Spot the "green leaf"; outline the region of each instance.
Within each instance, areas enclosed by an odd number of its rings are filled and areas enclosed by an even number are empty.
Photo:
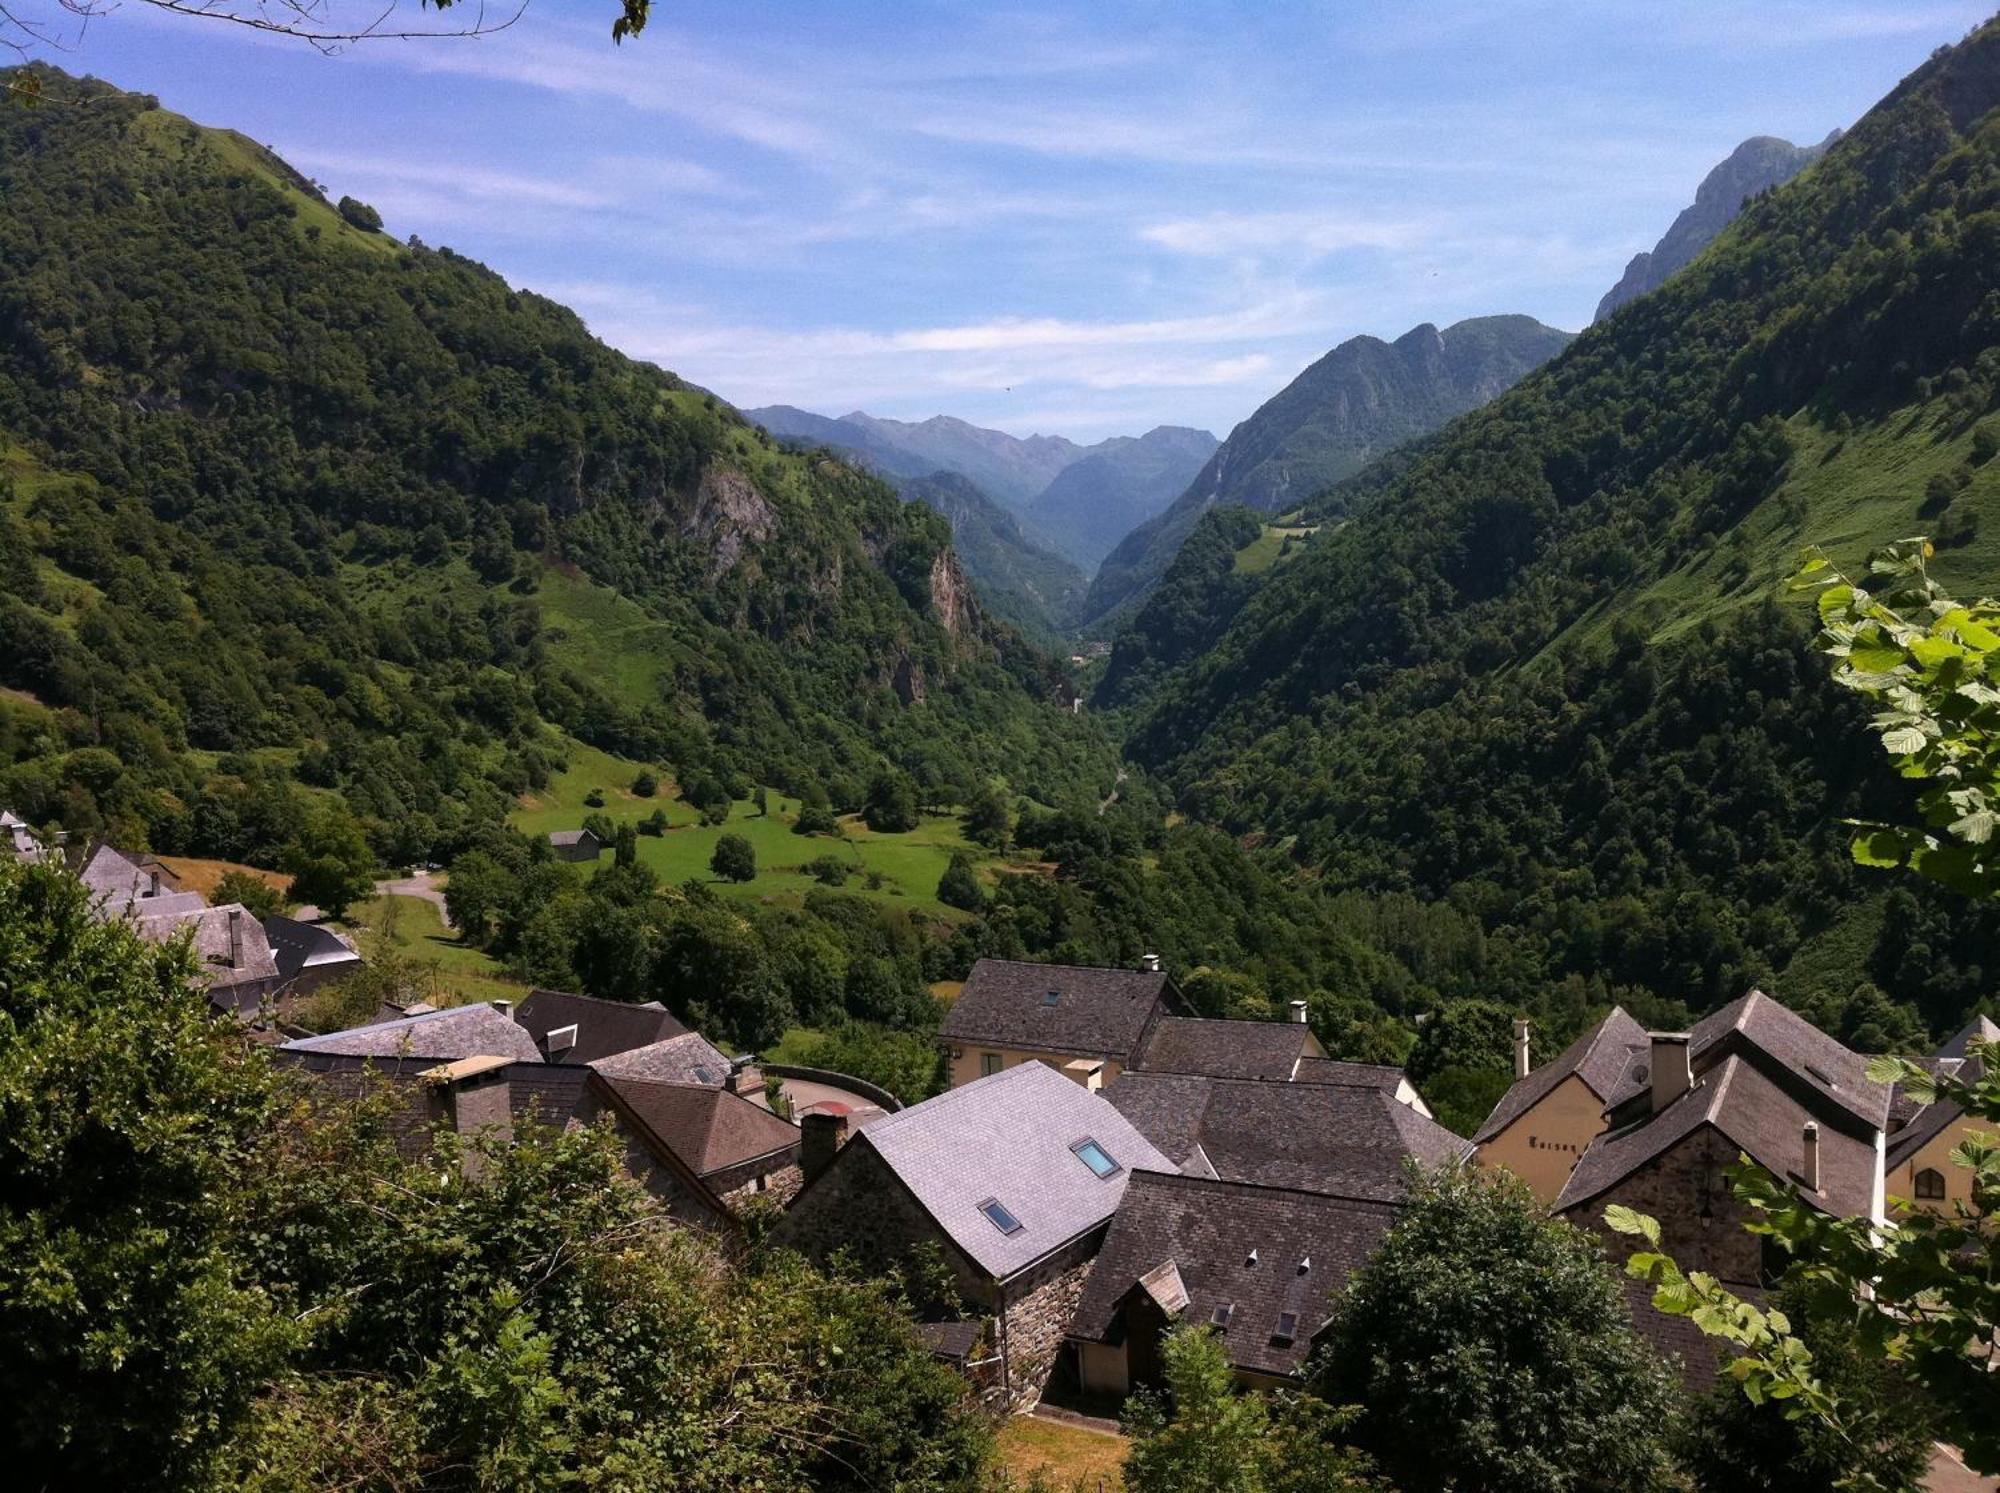
[[[1855,837],[1849,846],[1856,864],[1881,868],[1899,868],[1905,864],[1913,850],[1922,844],[1921,838],[1910,831],[1884,827],[1870,830]]]
[[[1622,1204],[1613,1204],[1607,1208],[1604,1216],[1606,1224],[1616,1232],[1644,1238],[1656,1247],[1661,1243],[1660,1226],[1656,1220]]]
[[[1883,747],[1893,755],[1903,756],[1912,755],[1925,749],[1930,739],[1924,731],[1913,726],[1902,726],[1884,732],[1882,738]]]

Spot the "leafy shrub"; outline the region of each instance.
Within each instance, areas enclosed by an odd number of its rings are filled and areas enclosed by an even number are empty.
[[[804,865],[803,872],[822,884],[835,887],[844,885],[852,868],[847,861],[836,855],[829,854],[818,857]]]
[[[831,809],[823,805],[802,805],[791,831],[798,835],[833,834],[838,832],[838,822]]]
[[[384,222],[378,211],[371,206],[351,196],[345,195],[339,199],[336,209],[342,219],[350,225],[365,232],[381,232]]]
[[[986,892],[967,858],[961,854],[954,854],[937,887],[937,898],[946,905],[969,911],[977,911],[985,906],[987,898]]]
[[[739,883],[753,880],[757,873],[755,849],[746,837],[736,834],[725,834],[718,839],[710,861],[711,870],[721,878]]]
[[[643,798],[651,798],[657,795],[660,781],[650,769],[641,769],[632,781],[631,790],[636,796]]]

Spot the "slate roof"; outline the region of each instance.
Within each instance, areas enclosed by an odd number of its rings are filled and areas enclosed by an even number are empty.
[[[1891,1169],[1902,1165],[1965,1114],[1963,1108],[1953,1100],[1943,1099],[1915,1110],[1903,1128],[1891,1134],[1884,1165]],[[1969,1053],[1972,1042],[2000,1041],[2000,1028],[1982,1014],[1937,1050],[1928,1064],[1967,1081],[1977,1081],[1984,1071],[1984,1063]]]
[[[985,1327],[978,1321],[917,1322],[916,1334],[935,1359],[956,1365],[965,1365],[981,1344]]]
[[[1603,1019],[1577,1039],[1555,1059],[1536,1068],[1513,1084],[1503,1095],[1473,1139],[1481,1145],[1495,1137],[1570,1076],[1577,1075],[1608,1108],[1637,1091],[1640,1084],[1633,1071],[1635,1063],[1642,1070],[1650,1058],[1650,1037],[1646,1030],[1621,1007],[1614,1007]]]
[[[1165,973],[981,959],[976,963],[941,1027],[940,1037],[953,1044],[1022,1048],[1126,1060],[1138,1049],[1149,1020],[1157,1013],[1174,1014],[1180,1006]]]
[[[549,1031],[574,1024],[578,1029],[574,1046],[547,1056],[552,1063],[585,1064],[688,1033],[688,1029],[657,1002],[641,1004],[600,999],[572,993],[537,989],[517,1005],[514,1018],[531,1034],[538,1046],[545,1046]]]
[[[288,982],[305,970],[341,966],[359,967],[364,961],[352,944],[331,928],[281,915],[262,919],[261,927],[274,955],[280,977]]]
[[[101,895],[96,905],[100,915],[106,918],[146,919],[167,917],[184,918],[199,913],[207,907],[205,899],[197,893],[189,891],[177,891],[137,897],[106,893]]]
[[[287,1042],[282,1050],[384,1056],[408,1055],[443,1062],[474,1056],[505,1056],[533,1064],[542,1059],[527,1031],[489,1004],[477,1003]]]
[[[731,1070],[731,1060],[699,1034],[685,1031],[680,1035],[620,1052],[589,1064],[597,1072],[608,1077],[645,1079],[654,1081],[718,1086],[726,1083]]]
[[[1388,1204],[1167,1174],[1136,1172],[1085,1285],[1070,1335],[1099,1342],[1116,1340],[1118,1308],[1148,1274],[1171,1264],[1186,1292],[1185,1321],[1209,1324],[1218,1306],[1233,1308],[1222,1334],[1232,1365],[1273,1375],[1297,1374],[1330,1313],[1329,1298],[1364,1264],[1394,1221],[1396,1209]],[[1288,1341],[1276,1340],[1280,1312],[1293,1312],[1298,1319]]]
[[[1400,1199],[1406,1187],[1405,1160],[1434,1165],[1461,1158],[1468,1148],[1464,1140],[1382,1088],[1219,1079],[1127,1072],[1105,1090],[1105,1097],[1183,1171],[1211,1173],[1222,1180],[1381,1201]]]
[[[1161,1016],[1154,1022],[1129,1066],[1136,1071],[1176,1073],[1228,1078],[1256,1078],[1290,1081],[1301,1060],[1313,1049],[1310,1028],[1299,1022],[1224,1020]]]
[[[1761,991],[1754,990],[1697,1023],[1690,1033],[1689,1060],[1696,1074],[1728,1053],[1758,1053],[1805,1090],[1830,1102],[1871,1128],[1887,1128],[1891,1097],[1890,1087],[1866,1078],[1867,1060]]]
[[[551,831],[546,838],[552,846],[573,846],[581,844],[587,837],[593,841],[598,840],[594,832],[588,829]]]
[[[873,1121],[847,1144],[872,1147],[943,1231],[990,1277],[1002,1279],[1105,1221],[1116,1210],[1134,1169],[1171,1170],[1174,1166],[1107,1101],[1040,1062],[1026,1062]],[[1096,1140],[1121,1169],[1101,1179],[1070,1148],[1085,1139]],[[999,1201],[1023,1226],[1005,1236],[978,1208],[988,1199]]]
[[[1689,1318],[1660,1312],[1651,1305],[1655,1284],[1622,1276],[1621,1283],[1633,1324],[1640,1336],[1677,1369],[1688,1392],[1698,1393],[1711,1387],[1719,1376],[1722,1342],[1708,1336]],[[1763,1293],[1740,1285],[1730,1287],[1738,1295],[1753,1302],[1761,1301]]]
[[[1552,1210],[1559,1213],[1585,1206],[1704,1126],[1710,1126],[1774,1174],[1798,1184],[1803,1155],[1803,1124],[1815,1117],[1814,1111],[1772,1080],[1752,1060],[1732,1053],[1695,1080],[1689,1091],[1655,1115],[1598,1136],[1584,1151]],[[1873,1212],[1875,1169],[1874,1144],[1829,1126],[1820,1127],[1820,1189],[1814,1192],[1798,1186],[1802,1199],[1835,1216],[1868,1216]]]
[[[703,1085],[674,1084],[638,1079],[600,1076],[600,1080],[634,1121],[646,1128],[698,1175],[706,1178],[742,1164],[796,1150],[801,1140],[798,1128],[758,1105],[726,1090]]]
[[[192,928],[192,945],[209,993],[216,1003],[246,1014],[253,1013],[263,995],[275,989],[280,980],[277,963],[259,922],[240,904],[229,904],[182,914],[134,915],[131,925],[141,938],[164,944]],[[142,910],[162,897],[134,904]],[[236,930],[235,945],[232,949],[232,920]]]
[[[1406,1079],[1405,1070],[1395,1066],[1360,1063],[1324,1058],[1305,1057],[1301,1059],[1293,1076],[1295,1083],[1376,1088],[1395,1093]]]

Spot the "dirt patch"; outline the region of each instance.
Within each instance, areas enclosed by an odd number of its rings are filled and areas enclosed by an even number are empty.
[[[241,872],[258,878],[280,893],[289,894],[291,878],[287,875],[240,863],[176,856],[159,856],[158,860],[172,875],[182,889],[197,892],[206,899],[212,899],[213,892],[224,876],[232,872]]]

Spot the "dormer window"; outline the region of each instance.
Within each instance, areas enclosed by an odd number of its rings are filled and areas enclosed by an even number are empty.
[[[1933,1168],[1923,1168],[1916,1173],[1914,1179],[1914,1192],[1916,1199],[1924,1201],[1940,1201],[1946,1197],[1946,1187],[1945,1180],[1941,1172]]]
[[[1121,1170],[1120,1164],[1095,1140],[1086,1138],[1072,1145],[1071,1151],[1100,1179],[1109,1179]]]
[[[1286,1311],[1279,1313],[1276,1328],[1272,1337],[1275,1343],[1288,1345],[1296,1339],[1298,1316],[1296,1312]]]
[[[1233,1315],[1234,1306],[1232,1302],[1216,1305],[1212,1313],[1210,1321],[1212,1326],[1222,1331],[1226,1331]]]

